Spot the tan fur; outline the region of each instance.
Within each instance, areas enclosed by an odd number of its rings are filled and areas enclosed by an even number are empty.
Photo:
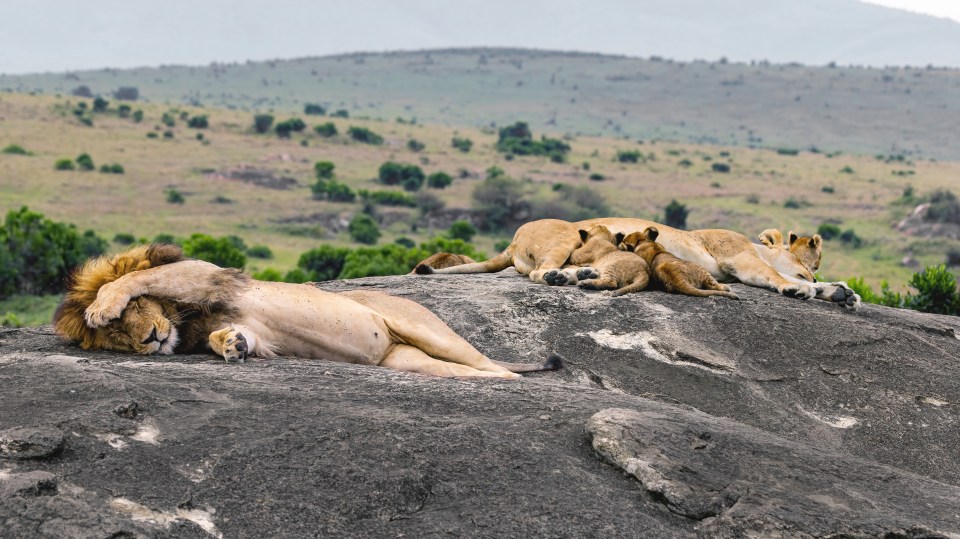
[[[649,284],[649,268],[647,262],[633,254],[617,250],[617,239],[605,226],[599,225],[579,232],[583,245],[575,250],[570,257],[571,264],[583,267],[578,270],[577,277],[581,288],[603,290],[614,290],[612,295],[617,296],[643,290]]]
[[[819,234],[809,237],[801,237],[791,231],[788,233],[789,243],[785,245],[781,231],[774,229],[766,229],[759,235],[759,239],[762,244],[772,249],[786,249],[796,257],[798,261],[802,264],[811,272],[816,272],[819,268],[822,256],[822,239]]]
[[[425,265],[435,269],[442,269],[467,264],[473,264],[477,262],[466,255],[450,253],[442,253],[435,253],[422,261],[417,265]],[[416,273],[416,268],[409,273]]]
[[[284,355],[374,365],[443,376],[489,376],[515,379],[515,372],[559,368],[559,362],[553,357],[545,365],[496,363],[475,349],[426,308],[414,302],[370,290],[333,294],[308,285],[254,281],[235,269],[225,269],[202,261],[185,260],[178,246],[139,246],[115,257],[91,260],[76,272],[69,283],[69,288],[53,319],[56,331],[65,338],[79,342],[85,348],[167,354],[206,346],[227,360],[243,361],[248,355],[266,357]]]
[[[719,283],[702,267],[694,263],[684,261],[671,254],[660,244],[655,241],[659,233],[656,227],[649,227],[642,232],[633,232],[623,238],[621,244],[625,249],[646,261],[651,271],[652,282],[669,292],[694,296],[721,296],[738,299],[737,295],[730,291],[730,287]]]

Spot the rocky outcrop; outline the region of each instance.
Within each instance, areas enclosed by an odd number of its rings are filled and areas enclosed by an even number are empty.
[[[527,375],[520,382],[435,378],[319,360],[284,358],[227,365],[211,355],[151,357],[83,351],[57,338],[49,327],[2,331],[0,340],[0,440],[44,441],[28,459],[0,450],[0,526],[7,537],[106,537],[117,535],[164,537],[459,535],[470,536],[821,537],[960,537],[960,340],[960,319],[866,305],[854,313],[823,302],[805,302],[735,284],[740,300],[694,298],[647,291],[614,299],[601,293],[536,285],[510,270],[494,275],[388,277],[321,283],[329,291],[371,287],[420,301],[490,357],[527,362],[557,351],[567,359],[565,370]]]

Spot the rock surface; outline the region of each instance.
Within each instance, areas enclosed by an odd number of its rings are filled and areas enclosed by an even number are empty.
[[[804,302],[735,284],[741,300],[691,298],[650,291],[614,299],[601,293],[536,285],[510,270],[494,275],[385,277],[322,283],[330,291],[376,288],[422,302],[488,356],[511,361],[534,361],[556,351],[568,359],[564,371],[527,375],[520,381],[441,379],[327,361],[286,358],[227,364],[210,355],[149,357],[82,350],[55,337],[50,327],[0,331],[0,437],[25,430],[62,434],[60,449],[26,459],[0,458],[0,526],[4,537],[192,537],[452,535],[464,536],[829,537],[960,537],[960,319],[866,305],[855,314],[822,302]]]

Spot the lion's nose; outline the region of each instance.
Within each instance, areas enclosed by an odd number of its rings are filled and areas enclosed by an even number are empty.
[[[150,335],[144,340],[140,343],[145,345],[159,340],[158,338],[157,331],[156,327],[154,327]]]

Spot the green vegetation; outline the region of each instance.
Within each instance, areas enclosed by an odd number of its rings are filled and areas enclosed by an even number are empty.
[[[570,146],[561,140],[548,138],[543,135],[540,141],[534,141],[527,122],[516,122],[515,124],[499,129],[499,137],[496,147],[497,151],[510,155],[542,155],[547,156],[554,162],[565,162],[566,156],[570,151]]]
[[[201,129],[205,129],[209,127],[208,115],[196,115],[189,118],[188,123],[188,128]]]
[[[264,134],[268,132],[271,128],[273,124],[274,120],[274,116],[269,114],[258,114],[254,116],[254,130],[260,134]]]
[[[86,153],[82,153],[77,157],[75,161],[80,170],[87,171],[91,171],[96,169],[95,165],[90,155]]]
[[[184,204],[185,200],[184,195],[174,188],[168,188],[165,192],[166,202],[173,204]]]
[[[371,202],[375,204],[387,206],[398,206],[413,207],[417,206],[417,200],[411,195],[401,191],[385,191],[387,190],[376,191],[360,190],[359,193],[362,200]]]
[[[75,170],[75,166],[73,160],[69,158],[60,158],[55,162],[54,166],[55,170],[61,171],[68,170]]]
[[[420,152],[424,150],[426,146],[423,142],[413,138],[408,140],[406,147],[410,150],[414,152]]]
[[[371,245],[376,244],[381,234],[376,222],[371,216],[363,213],[358,213],[353,217],[348,226],[348,231],[350,236],[353,241]]]
[[[101,166],[99,172],[107,174],[124,174],[125,170],[123,166],[117,163],[111,164],[105,164]]]
[[[33,154],[22,147],[16,144],[10,144],[4,148],[0,152],[0,153],[14,155],[21,155],[28,156]]]
[[[443,189],[451,185],[453,180],[451,176],[444,172],[437,172],[430,174],[427,178],[427,183],[428,187],[436,189]]]
[[[324,180],[318,179],[311,187],[314,199],[321,200],[325,199],[334,202],[339,202],[346,203],[353,202],[356,198],[356,193],[347,185],[336,180]]]
[[[279,137],[284,138],[289,138],[293,132],[301,132],[306,128],[306,124],[299,118],[292,118],[287,120],[277,123],[274,129]]]
[[[416,191],[420,189],[426,179],[423,171],[419,166],[410,164],[405,164],[389,161],[384,163],[379,167],[378,174],[379,181],[387,185],[401,185],[406,191]]]
[[[618,150],[616,156],[616,161],[623,163],[636,163],[642,160],[642,153],[637,150]]]
[[[689,212],[686,206],[674,199],[665,207],[664,225],[683,230],[686,229],[687,224],[686,223]]]
[[[730,165],[726,163],[715,162],[711,164],[711,171],[718,173],[729,173],[731,169]]]
[[[354,140],[362,143],[374,145],[381,145],[384,141],[383,137],[376,133],[365,127],[352,126],[348,128],[348,135]]]
[[[14,295],[0,301],[0,327],[29,327],[50,324],[55,310],[61,299],[60,295]]]
[[[473,237],[477,234],[477,230],[471,223],[461,220],[453,223],[450,228],[447,234],[450,239],[458,239],[468,243],[472,241]]]
[[[781,147],[776,150],[778,155],[791,156],[795,156],[799,155],[799,150],[792,148]]]
[[[841,230],[839,226],[835,224],[829,223],[823,223],[817,228],[817,233],[821,236],[823,240],[831,240],[840,236]]]
[[[131,245],[136,242],[136,238],[133,234],[127,233],[118,233],[113,237],[113,242],[123,246]]]
[[[184,254],[189,257],[207,261],[222,267],[243,268],[246,264],[246,246],[242,240],[235,236],[229,236],[217,238],[204,234],[196,233],[183,242]]]
[[[267,246],[263,245],[254,245],[246,250],[246,254],[252,258],[265,259],[273,259],[273,253],[271,249]]]
[[[304,106],[304,115],[317,115],[322,116],[326,114],[326,109],[321,105],[313,103],[306,103]]]
[[[453,147],[464,153],[469,153],[473,145],[473,141],[471,139],[463,137],[453,137],[451,143]]]
[[[942,223],[951,223],[960,224],[960,202],[955,195],[950,191],[942,189],[933,192],[929,197],[930,207],[928,208],[925,216],[927,220]]]
[[[331,122],[327,122],[322,124],[321,124],[314,127],[314,132],[319,136],[326,138],[337,136],[338,132],[337,128],[335,124]]]
[[[860,278],[854,278],[847,281],[848,285],[861,296],[861,301],[893,307],[912,309],[931,313],[960,316],[960,292],[956,276],[944,265],[927,266],[923,271],[913,274],[909,282],[909,286],[916,290],[916,294],[910,293],[902,294],[891,291],[887,282],[882,282],[881,291],[878,295]]]
[[[315,163],[314,168],[315,174],[317,179],[332,179],[334,175],[335,164],[330,161],[319,161]]]

